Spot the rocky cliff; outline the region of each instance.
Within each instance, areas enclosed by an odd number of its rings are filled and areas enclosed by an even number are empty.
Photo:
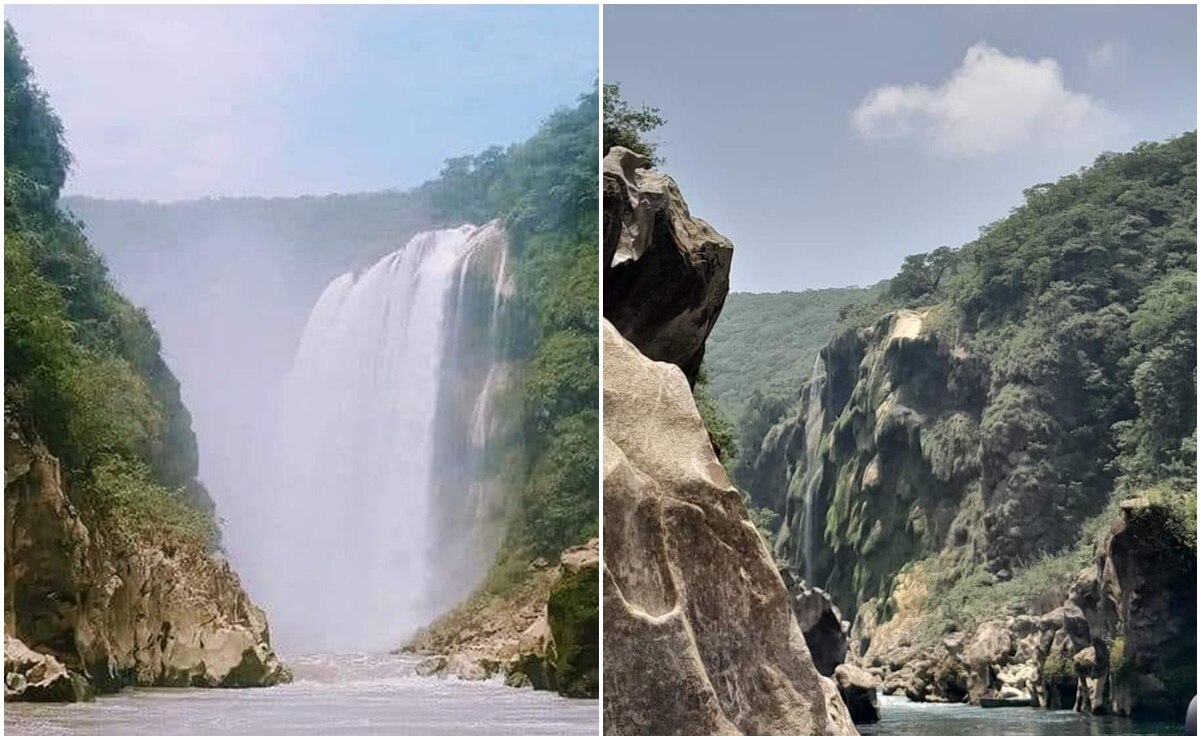
[[[599,540],[595,539],[562,552],[557,567],[539,558],[530,564],[517,589],[502,593],[491,593],[485,588],[425,629],[400,650],[428,656],[416,669],[423,675],[451,676],[463,680],[483,680],[499,674],[509,686],[555,691],[564,696],[576,698],[595,698],[599,693],[598,592]]]
[[[604,423],[603,478],[605,550],[602,568],[603,632],[605,662],[603,722],[605,734],[856,734],[833,680],[819,674],[793,612],[792,601],[773,558],[719,460],[690,388],[699,371],[704,343],[722,309],[733,247],[707,224],[691,216],[673,180],[646,168],[643,158],[616,146],[604,160]]]
[[[677,366],[648,359],[606,322],[604,330],[604,565],[603,569],[604,725],[605,734],[856,734],[834,683],[818,674],[792,611],[790,599],[766,545],[749,518],[740,494],[730,483],[711,446],[685,377]]]
[[[704,354],[705,342],[719,316],[729,288],[729,274],[733,251],[731,243],[704,221],[691,215],[676,183],[668,175],[646,168],[647,159],[623,147],[613,147],[604,159],[603,176],[604,233],[603,252],[603,315],[649,359],[673,363],[682,369],[690,382],[695,382]]]
[[[851,650],[855,660],[884,680],[884,689],[929,702],[1014,698],[1097,713],[1182,714],[1195,686],[1195,514],[1195,222],[1195,135],[1121,154],[1101,156],[1091,169],[1026,191],[1026,203],[957,252],[942,251],[949,285],[913,292],[903,277],[934,258],[924,254],[908,260],[887,296],[855,310],[821,352],[795,406],[766,434],[746,472],[755,499],[783,514],[774,549],[812,584],[823,587],[853,623]],[[1170,633],[1187,654],[1168,647]]]
[[[110,534],[73,499],[64,483],[58,461],[40,441],[8,422],[5,434],[5,658],[6,700],[76,700],[131,685],[215,687],[265,686],[289,680],[289,674],[271,650],[266,617],[246,596],[228,562],[189,539],[123,540]]]

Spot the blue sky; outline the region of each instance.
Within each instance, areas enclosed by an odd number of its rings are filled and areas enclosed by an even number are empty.
[[[1101,150],[1122,151],[1143,140],[1158,140],[1196,128],[1196,8],[1189,6],[1051,6],[647,7],[610,5],[605,7],[605,81],[620,83],[626,100],[657,106],[670,123],[656,134],[669,173],[678,180],[692,211],[735,241],[732,289],[761,292],[872,283],[895,273],[905,255],[972,240],[981,226],[1004,216],[1029,185],[1052,180],[1090,162]]]
[[[77,164],[66,189],[70,193],[168,200],[213,195],[295,195],[410,187],[436,176],[444,159],[527,138],[547,114],[590,90],[598,74],[598,10],[592,6],[10,6],[4,9],[64,124]]]

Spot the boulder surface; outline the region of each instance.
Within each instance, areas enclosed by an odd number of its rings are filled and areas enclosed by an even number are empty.
[[[749,519],[742,499],[716,456],[681,367],[647,358],[608,321],[604,322],[604,474],[603,635],[605,660],[603,722],[605,734],[857,734],[833,681],[817,672],[793,612],[791,599],[765,543]]]
[[[603,274],[603,313],[616,329],[650,359],[672,363],[682,368],[690,383],[694,383],[700,368],[706,340],[718,318],[728,292],[733,245],[706,222],[691,215],[676,183],[669,176],[646,168],[647,159],[627,149],[615,146],[605,157],[603,171],[604,236]]]

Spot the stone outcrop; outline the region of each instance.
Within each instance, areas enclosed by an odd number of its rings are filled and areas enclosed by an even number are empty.
[[[603,723],[605,734],[855,734],[855,728],[832,680],[818,674],[794,615],[789,595],[764,542],[749,519],[742,499],[715,455],[686,378],[678,366],[648,359],[607,320],[604,324],[604,487],[603,636],[605,651]]]
[[[706,340],[718,318],[728,291],[733,249],[731,243],[707,223],[691,215],[676,183],[669,176],[646,168],[647,159],[623,147],[614,147],[604,159],[603,176],[604,234],[603,255],[603,315],[648,358],[679,365],[691,383],[697,380]]]
[[[93,696],[92,688],[84,678],[77,673],[70,672],[53,656],[33,651],[21,641],[5,635],[5,701],[18,701],[72,702],[90,700]]]
[[[853,721],[860,724],[869,724],[879,722],[880,712],[877,694],[878,679],[868,671],[849,664],[841,664],[835,668],[833,676],[840,695],[845,703]]]
[[[1183,510],[1192,503],[1183,497],[1174,507],[1165,496],[1142,497],[1122,501],[1117,517],[1099,545],[1095,562],[1079,573],[1063,606],[1044,616],[1037,664],[1038,678],[1049,706],[1099,714],[1117,714],[1135,717],[1181,717],[1196,690],[1196,567],[1195,534],[1188,533]]]
[[[227,560],[206,551],[200,543],[164,535],[157,541],[119,539],[95,524],[68,495],[57,461],[41,443],[26,436],[15,423],[5,425],[5,644],[25,644],[32,652],[48,656],[46,673],[53,669],[52,660],[102,693],[130,685],[221,687],[264,686],[291,678],[270,647],[268,626],[263,612],[248,599]],[[55,698],[70,698],[65,690]]]
[[[843,619],[841,612],[827,593],[819,588],[811,587],[796,576],[790,567],[780,567],[780,573],[792,601],[793,610],[806,641],[816,668],[823,676],[833,676],[836,667],[844,663],[847,655],[850,623]]]
[[[547,623],[552,635],[554,648],[554,673],[558,691],[561,695],[580,698],[598,696],[600,681],[599,648],[599,607],[597,596],[599,589],[599,540],[594,539],[584,545],[565,551],[560,558],[561,574],[552,589],[547,601]]]
[[[599,540],[595,538],[561,552],[557,566],[540,558],[530,563],[526,577],[517,589],[503,596],[482,591],[426,628],[398,650],[428,656],[415,667],[418,675],[452,677],[462,680],[484,680],[500,675],[510,687],[553,691],[572,698],[595,698],[599,692],[598,604],[596,596],[599,586]]]
[[[1123,501],[1111,526],[1097,545],[1095,561],[1076,576],[1063,603],[1039,616],[999,616],[930,643],[920,578],[911,573],[897,580],[892,618],[882,624],[874,623],[875,602],[864,603],[852,631],[852,646],[857,661],[882,679],[885,692],[903,694],[914,701],[979,703],[991,699],[1027,700],[1032,706],[1138,717],[1181,717],[1195,691],[1195,608],[1196,604],[1195,555],[1180,503],[1173,507],[1162,498],[1137,497]]]

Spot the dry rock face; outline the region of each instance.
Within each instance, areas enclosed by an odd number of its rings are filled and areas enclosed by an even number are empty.
[[[604,325],[604,490],[603,635],[605,654],[603,718],[605,734],[855,734],[855,728],[832,680],[818,674],[794,616],[789,595],[764,542],[749,519],[741,498],[715,455],[683,372],[676,365],[650,360],[606,321]]]
[[[6,683],[12,673],[29,676],[29,657],[18,646],[45,657],[46,674],[55,672],[54,662],[100,691],[112,691],[128,685],[239,687],[273,685],[291,678],[271,649],[265,614],[247,598],[227,561],[204,551],[198,544],[180,541],[140,542],[131,549],[121,548],[87,524],[65,491],[57,460],[38,442],[28,440],[14,424],[8,424],[5,443],[5,599]],[[26,690],[5,698],[47,698],[44,692]],[[58,700],[74,699],[64,691],[49,697]],[[8,670],[10,653],[15,670]]]
[[[733,249],[731,243],[702,220],[692,217],[676,183],[667,175],[646,169],[647,159],[623,147],[614,147],[604,159],[603,176],[604,232],[603,315],[649,359],[677,364],[694,383],[703,357],[705,342],[718,318],[728,291]]]

